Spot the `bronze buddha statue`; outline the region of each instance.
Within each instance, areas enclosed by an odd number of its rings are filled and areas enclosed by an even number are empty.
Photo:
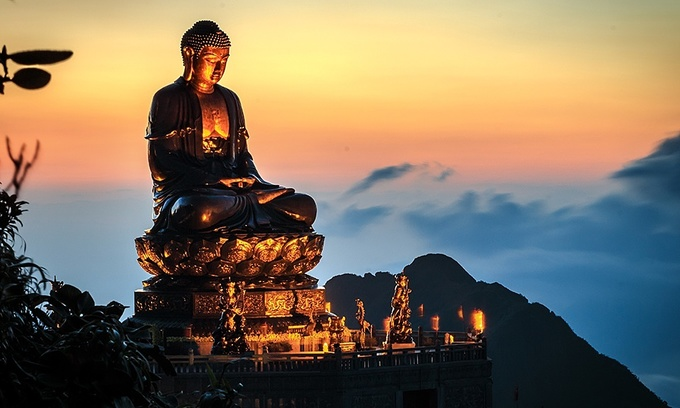
[[[146,135],[149,163],[153,180],[154,206],[154,224],[148,234],[176,233],[194,235],[231,232],[311,232],[317,206],[311,197],[266,181],[259,175],[247,146],[248,134],[240,101],[234,92],[217,84],[224,74],[231,44],[227,35],[213,21],[199,21],[182,36],[181,47],[184,69],[183,76],[157,92],[152,102]]]
[[[310,196],[267,182],[259,175],[247,146],[248,134],[240,100],[234,92],[217,84],[224,74],[231,44],[226,34],[213,21],[199,21],[182,36],[181,44],[184,72],[175,82],[159,90],[153,97],[146,134],[149,164],[153,181],[154,209],[154,223],[144,236],[135,240],[141,266],[155,277],[154,282],[174,282],[180,277],[229,278],[247,282],[247,287],[309,287],[315,285],[317,279],[304,275],[320,261],[324,238],[313,231],[312,224],[316,216],[316,204]]]

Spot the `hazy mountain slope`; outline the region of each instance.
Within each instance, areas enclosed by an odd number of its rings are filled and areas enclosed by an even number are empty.
[[[496,283],[477,282],[454,260],[444,255],[431,254],[417,258],[405,270],[410,279],[411,295],[410,305],[413,312],[412,325],[415,333],[419,325],[426,330],[430,330],[430,317],[436,314],[440,317],[440,331],[464,331],[465,323],[456,317],[458,308],[462,304],[466,315],[474,308],[483,309],[486,318],[489,355],[493,362],[493,407],[645,407],[665,407],[664,403],[642,384],[625,366],[610,358],[600,354],[572,331],[565,321],[541,304],[528,302],[526,298]],[[381,328],[383,319],[389,315],[389,306],[394,286],[393,274],[379,272],[374,275],[368,273],[362,277],[349,274],[336,276],[326,283],[327,300],[331,302],[334,313],[347,317],[348,327],[358,327],[354,315],[356,311],[355,298],[361,298],[364,302],[368,321]],[[421,303],[425,310],[423,319],[418,317],[416,310]],[[516,388],[520,397],[517,405],[514,399]]]

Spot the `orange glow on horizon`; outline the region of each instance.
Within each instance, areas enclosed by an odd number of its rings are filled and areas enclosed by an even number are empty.
[[[456,177],[469,182],[493,180],[504,182],[535,180],[581,181],[604,178],[627,162],[650,152],[658,141],[679,128],[680,85],[676,78],[680,63],[675,47],[680,38],[675,26],[680,10],[672,7],[645,10],[646,21],[633,18],[642,4],[617,7],[616,13],[572,15],[582,21],[578,31],[550,23],[551,16],[577,12],[571,8],[542,5],[539,19],[529,1],[527,10],[494,11],[478,5],[381,6],[370,2],[360,16],[332,3],[304,8],[296,0],[264,9],[248,3],[230,5],[229,14],[217,11],[214,18],[233,38],[232,54],[222,84],[238,93],[243,103],[256,164],[268,168],[273,182],[316,174],[320,185],[356,182],[377,168],[402,163],[437,162],[456,169]],[[5,8],[9,52],[35,48],[73,49],[72,59],[48,67],[53,81],[41,91],[24,91],[9,83],[0,101],[0,131],[16,140],[42,141],[44,150],[32,176],[36,183],[83,185],[99,180],[122,185],[148,182],[143,135],[152,93],[176,79],[182,71],[178,42],[182,32],[200,16],[165,9],[164,18],[148,20],[154,4],[98,5],[85,9],[60,1],[60,18],[55,20],[53,4],[43,0]],[[611,17],[620,20],[617,32],[603,29]],[[99,30],[113,35],[91,35]]]

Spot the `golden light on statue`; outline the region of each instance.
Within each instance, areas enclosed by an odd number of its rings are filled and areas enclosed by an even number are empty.
[[[473,309],[472,313],[471,314],[471,324],[475,331],[479,333],[483,332],[485,328],[485,316],[483,311],[479,309]]]
[[[154,207],[153,226],[135,241],[140,265],[152,275],[154,288],[161,289],[179,276],[191,278],[199,277],[239,279],[247,289],[264,289],[270,279],[275,279],[277,289],[314,289],[318,279],[304,275],[317,265],[320,259],[324,238],[311,228],[318,210],[313,198],[292,188],[270,183],[259,174],[248,146],[249,134],[240,100],[234,92],[218,83],[224,75],[231,48],[230,39],[214,21],[200,20],[184,33],[180,42],[184,71],[181,77],[156,92],[152,100],[145,137],[148,142],[148,159],[153,183]]]
[[[326,302],[325,305],[325,311],[329,313],[331,312],[331,302]]]
[[[420,304],[420,306],[418,308],[418,316],[422,318],[424,315],[424,304]]]
[[[440,327],[439,326],[439,321],[440,319],[438,315],[435,315],[431,317],[431,324],[432,330],[438,332]]]
[[[464,306],[460,305],[457,312],[457,315],[460,320],[464,320],[464,314],[463,307]]]

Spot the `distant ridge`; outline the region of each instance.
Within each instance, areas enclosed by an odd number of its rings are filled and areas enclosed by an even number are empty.
[[[430,317],[436,314],[440,317],[440,331],[464,331],[465,323],[457,318],[457,310],[462,304],[467,322],[469,312],[474,308],[482,309],[486,317],[489,356],[493,362],[493,404],[494,408],[541,407],[591,407],[644,408],[667,407],[665,403],[646,387],[626,367],[615,360],[599,353],[584,340],[576,335],[564,320],[539,303],[529,303],[527,299],[497,283],[478,282],[455,260],[443,254],[430,254],[417,258],[403,269],[410,278],[412,318],[411,322],[415,332],[420,325],[425,330],[430,330]],[[326,283],[326,299],[331,302],[334,313],[346,317],[349,328],[359,327],[353,317],[356,311],[355,298],[361,298],[364,302],[367,320],[378,327],[382,327],[382,320],[390,314],[389,306],[394,286],[394,276],[386,271],[362,276],[345,274],[334,277]],[[417,316],[416,310],[421,303],[425,310],[423,319]]]
[[[455,260],[443,254],[430,254],[425,256],[421,256],[417,258],[409,265],[404,268],[404,272],[414,280],[423,281],[430,278],[449,283],[463,285],[468,285],[476,283],[476,280]]]

